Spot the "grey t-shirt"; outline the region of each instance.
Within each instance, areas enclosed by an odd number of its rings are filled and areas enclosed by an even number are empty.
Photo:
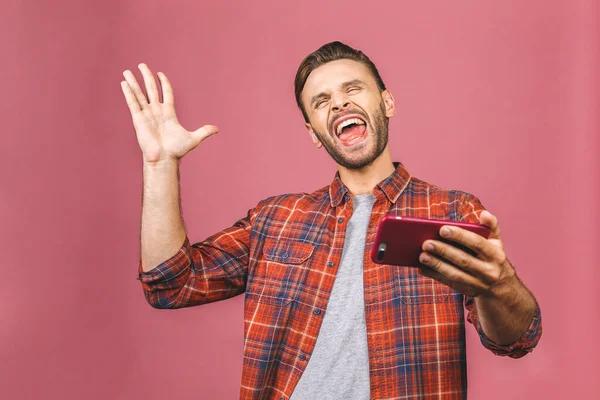
[[[353,214],[348,222],[341,262],[312,355],[290,399],[295,400],[359,400],[370,399],[370,386],[367,338],[364,305],[363,270],[363,262],[366,233],[373,205],[376,199],[373,194],[354,195]]]

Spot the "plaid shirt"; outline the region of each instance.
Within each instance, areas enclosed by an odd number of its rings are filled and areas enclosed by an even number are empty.
[[[353,197],[337,174],[331,184],[310,194],[286,194],[265,199],[232,226],[193,246],[187,237],[181,249],[172,257],[148,272],[144,272],[139,262],[139,275],[147,301],[155,308],[181,308],[223,300],[245,292],[243,368],[240,399],[288,399],[309,362],[327,306],[341,258],[347,224],[353,212]],[[483,206],[474,195],[455,190],[444,190],[410,176],[401,163],[395,163],[396,171],[373,188],[376,198],[366,236],[364,263],[364,296],[372,399],[427,398],[466,398],[466,368],[464,304],[468,321],[474,325],[484,346],[496,354],[519,358],[533,350],[542,333],[541,318],[539,306],[531,324],[519,341],[507,346],[497,345],[485,335],[479,322],[473,299],[418,273],[416,268],[374,264],[369,257],[379,222],[386,213],[426,218],[478,222]]]

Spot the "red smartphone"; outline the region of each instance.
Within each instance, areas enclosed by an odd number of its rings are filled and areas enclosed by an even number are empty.
[[[379,225],[375,241],[371,251],[371,259],[376,263],[394,265],[418,267],[423,265],[419,260],[419,256],[422,252],[422,245],[425,240],[432,239],[449,243],[471,254],[476,255],[472,250],[442,237],[439,233],[442,226],[447,225],[459,227],[478,234],[487,239],[490,233],[489,227],[478,224],[458,222],[447,220],[437,220],[399,216],[388,214],[382,220]]]

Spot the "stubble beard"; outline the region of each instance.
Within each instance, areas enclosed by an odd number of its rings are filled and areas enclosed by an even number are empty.
[[[362,169],[375,161],[385,149],[388,141],[388,130],[389,118],[385,116],[385,106],[383,100],[378,110],[374,113],[372,121],[369,125],[374,132],[375,146],[366,154],[361,157],[355,159],[347,156],[344,151],[328,140],[323,140],[326,136],[313,128],[316,135],[329,155],[333,158],[336,163],[347,169],[354,170]]]

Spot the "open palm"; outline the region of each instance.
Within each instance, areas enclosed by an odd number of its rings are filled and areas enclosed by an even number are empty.
[[[143,93],[132,72],[128,70],[122,72],[126,80],[120,83],[131,114],[138,142],[143,154],[144,162],[155,163],[165,160],[178,160],[194,148],[207,137],[218,132],[218,127],[211,125],[206,125],[194,131],[188,131],[180,125],[175,112],[173,91],[169,81],[163,73],[159,72],[158,76],[161,82],[163,102],[160,102],[156,82],[152,73],[146,64],[142,63],[137,66],[142,73],[148,97]]]

